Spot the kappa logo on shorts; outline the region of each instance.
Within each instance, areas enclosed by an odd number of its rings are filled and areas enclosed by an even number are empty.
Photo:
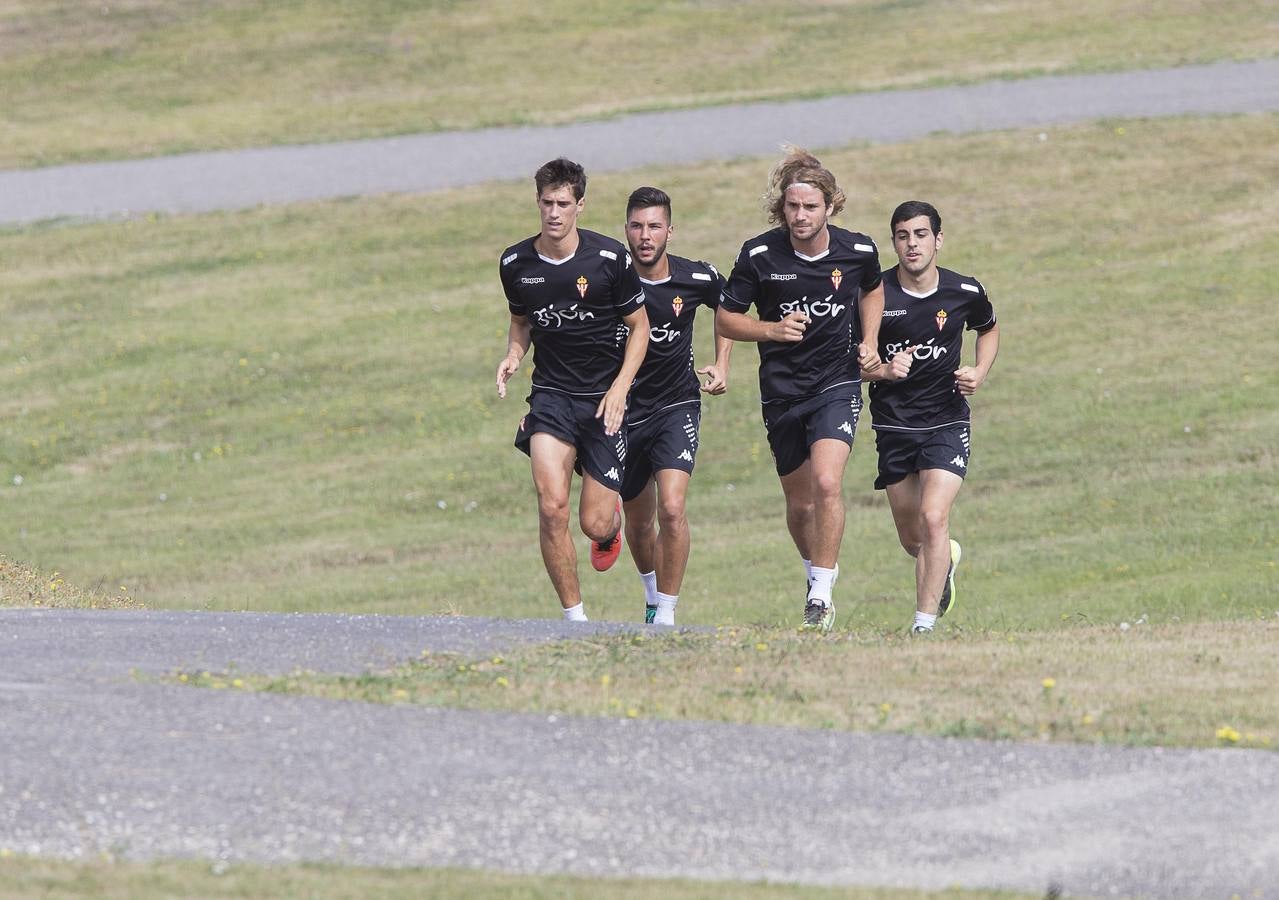
[[[961,455],[957,455],[951,462],[951,464],[957,467],[962,469],[966,469],[966,462]]]
[[[679,454],[679,458],[688,462],[691,463],[694,461],[692,454],[686,449]]]
[[[615,481],[619,481],[620,477],[617,468],[613,467],[608,470],[605,474],[606,477],[610,479]]]
[[[837,430],[843,431],[853,437],[854,432],[852,427],[849,422],[845,421],[839,426]]]
[[[586,297],[588,286],[588,282],[585,276],[579,276],[576,282],[577,289],[580,295],[583,299]]]

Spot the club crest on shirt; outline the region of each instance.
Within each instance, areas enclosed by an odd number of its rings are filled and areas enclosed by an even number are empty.
[[[948,316],[947,312],[943,308],[937,312],[935,317],[937,325],[939,331],[943,330]]]
[[[588,286],[588,282],[585,276],[579,276],[576,282],[577,289],[580,295],[583,299],[586,297]]]
[[[675,316],[677,317],[680,315],[684,302],[681,297],[677,295],[672,301],[672,308]]]
[[[842,279],[842,273],[840,269],[836,268],[831,272],[831,279],[834,289],[838,292]]]

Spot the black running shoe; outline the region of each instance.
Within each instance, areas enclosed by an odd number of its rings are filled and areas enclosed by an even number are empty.
[[[832,628],[835,616],[834,604],[823,604],[819,602],[808,601],[806,603],[802,628],[806,630],[818,630],[823,634],[829,632]]]

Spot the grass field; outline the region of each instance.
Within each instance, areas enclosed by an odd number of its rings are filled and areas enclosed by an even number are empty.
[[[92,5],[64,0],[0,1],[0,82],[7,88],[0,112],[0,167],[505,124],[552,123],[636,110],[924,85],[1033,74],[1111,70],[1275,56],[1279,51],[1279,10],[1266,0],[1084,0],[1064,5],[1025,0],[918,0],[900,3],[861,0],[792,3],[661,0],[657,3],[556,1],[526,8],[492,0],[420,3],[407,0],[175,0],[116,0]]]
[[[0,856],[0,895],[53,899],[85,897],[106,900],[165,900],[169,898],[274,898],[278,900],[380,898],[468,897],[477,900],[687,900],[834,900],[853,897],[863,900],[920,900],[943,893],[871,888],[841,889],[758,884],[698,882],[675,880],[613,880],[542,876],[520,876],[461,870],[383,869],[310,865],[279,866],[217,865],[190,861],[144,864],[101,861],[75,863]],[[950,890],[943,894],[973,900],[1012,900],[1018,893]]]
[[[500,403],[492,392],[492,370],[503,351],[506,315],[495,275],[499,249],[536,229],[530,187],[502,184],[430,196],[337,202],[223,215],[0,231],[0,307],[8,327],[0,340],[0,535],[10,556],[75,584],[126,589],[151,607],[555,616],[556,606],[538,556],[533,495],[525,458],[509,447],[523,392]],[[1019,131],[823,153],[852,196],[842,222],[883,239],[889,210],[908,195],[934,199],[946,218],[945,265],[980,276],[992,292],[1005,338],[1000,361],[976,401],[974,465],[953,525],[966,548],[959,624],[978,631],[1053,628],[1071,622],[1239,620],[1274,615],[1278,582],[1275,447],[1279,442],[1279,336],[1267,326],[1276,289],[1279,116],[1112,122],[1047,132]],[[698,472],[689,495],[694,548],[680,606],[682,623],[792,623],[798,613],[801,571],[783,527],[780,495],[759,423],[752,348],[738,348],[729,395],[707,404]],[[757,202],[768,160],[593,178],[584,224],[614,233],[625,193],[644,180],[666,186],[676,198],[677,251],[728,266],[741,240],[763,228]],[[863,433],[849,469],[840,622],[855,629],[904,626],[912,605],[910,563],[897,546],[883,497],[872,492],[873,444]],[[611,573],[586,579],[587,608],[598,618],[634,619],[642,599],[626,558]]]

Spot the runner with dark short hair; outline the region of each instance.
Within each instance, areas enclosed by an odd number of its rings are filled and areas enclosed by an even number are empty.
[[[845,197],[831,173],[807,151],[792,147],[770,175],[769,218],[779,226],[744,243],[729,278],[717,317],[720,334],[735,340],[759,342],[759,377],[765,427],[786,501],[787,525],[807,571],[803,627],[829,631],[835,618],[832,597],[844,527],[842,482],[861,410],[859,363],[874,363],[882,308],[878,251],[871,238],[827,223],[844,208]],[[746,315],[753,304],[760,318]]]
[[[956,605],[955,572],[963,554],[960,546],[949,534],[949,515],[969,467],[971,444],[970,408],[967,399],[983,384],[998,353],[999,331],[993,308],[983,285],[975,279],[937,266],[937,257],[943,242],[940,213],[931,204],[913,200],[897,206],[889,223],[899,264],[884,274],[884,305],[876,365],[865,367],[879,463],[875,489],[885,489],[902,547],[915,559],[917,607],[911,633],[932,633],[937,619]],[[975,365],[963,366],[961,356],[964,328],[977,331]]]
[[[542,230],[536,235],[506,249],[500,259],[500,275],[510,314],[507,354],[496,369],[498,397],[506,396],[507,384],[531,346],[535,352],[528,412],[517,428],[515,445],[529,456],[538,497],[540,546],[546,567],[567,620],[586,621],[576,569],[576,553],[568,528],[572,472],[583,475],[578,522],[592,542],[592,565],[599,570],[610,568],[620,552],[622,519],[619,492],[624,478],[627,434],[624,418],[627,396],[648,345],[644,293],[626,249],[617,241],[575,225],[585,203],[586,177],[581,165],[561,157],[546,164],[534,175]]]
[[[693,346],[694,322],[698,307],[717,309],[725,280],[713,266],[666,253],[673,230],[670,196],[655,187],[640,187],[630,194],[624,228],[634,264],[644,288],[649,325],[649,348],[632,390],[627,414],[628,452],[626,476],[621,493],[625,514],[625,535],[645,589],[647,623],[674,625],[674,614],[690,550],[690,538],[686,512],[686,496],[699,444],[702,392],[718,396],[726,391],[732,342],[716,334],[716,359],[712,365],[695,370]]]

